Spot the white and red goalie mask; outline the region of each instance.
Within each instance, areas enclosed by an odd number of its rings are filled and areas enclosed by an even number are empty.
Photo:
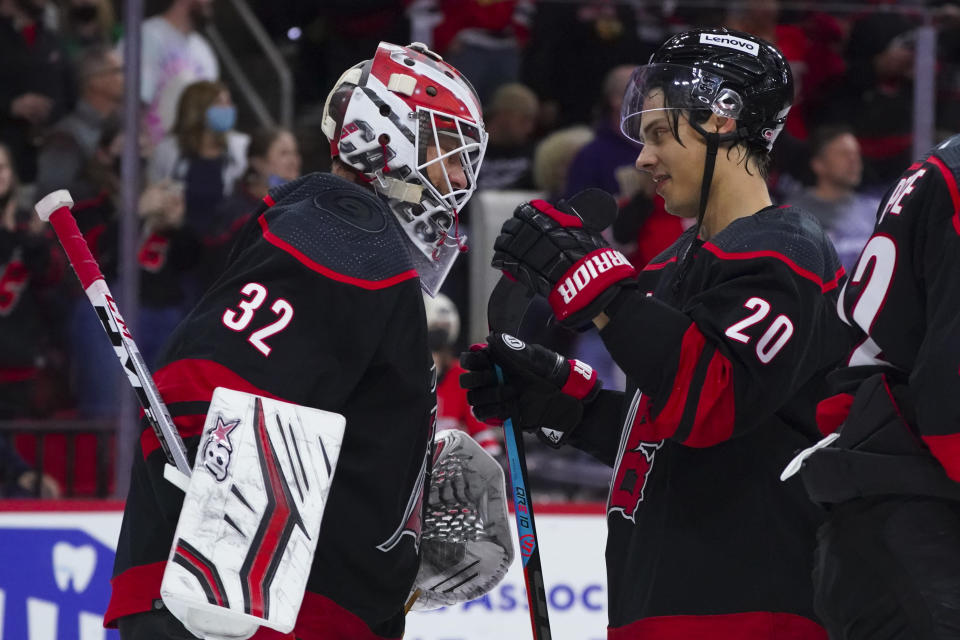
[[[381,42],[374,57],[345,71],[329,94],[323,112],[322,130],[331,143],[331,154],[354,169],[386,199],[416,251],[411,251],[424,289],[433,296],[437,292],[466,240],[459,227],[458,215],[475,190],[478,173],[487,144],[480,103],[475,90],[459,72],[422,44],[414,43],[405,47]]]

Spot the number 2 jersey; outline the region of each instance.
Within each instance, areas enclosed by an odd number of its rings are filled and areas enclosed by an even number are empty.
[[[403,630],[403,607],[417,571],[423,488],[430,462],[428,454],[435,422],[435,383],[419,281],[408,251],[406,238],[387,206],[373,192],[329,174],[312,174],[274,190],[240,234],[225,270],[168,340],[155,380],[193,459],[214,387],[222,386],[343,414],[346,429],[295,634],[298,639],[401,637]],[[165,458],[152,429],[144,428],[140,439],[117,552],[107,623],[158,606],[160,584],[182,502],[182,492],[161,477]]]
[[[814,616],[811,571],[816,529],[822,517],[795,479],[783,484],[778,475],[797,451],[816,441],[815,405],[824,392],[823,374],[841,360],[851,341],[835,313],[838,282],[843,272],[834,250],[816,220],[796,209],[771,207],[731,223],[705,243],[690,229],[638,275],[639,289],[621,292],[607,311],[611,321],[599,332],[610,354],[628,376],[626,394],[604,390],[570,440],[615,468],[607,507],[608,537],[606,556],[609,596],[609,638],[709,638],[717,640],[827,638]]]
[[[898,424],[917,435],[954,483],[960,482],[960,407],[955,400],[960,392],[960,179],[960,136],[954,136],[935,148],[928,158],[909,167],[887,194],[879,208],[874,233],[865,246],[841,294],[843,319],[857,329],[859,340],[836,379],[843,392],[831,399],[834,424],[821,425],[825,432],[845,420],[857,422],[857,429],[879,428],[882,417],[878,411],[861,411],[858,399],[883,376],[881,385],[887,392],[882,398],[890,403]],[[873,420],[873,426],[860,423]]]

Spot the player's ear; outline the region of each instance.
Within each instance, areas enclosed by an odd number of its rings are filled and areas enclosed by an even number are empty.
[[[719,134],[723,134],[732,132],[736,130],[736,121],[732,118],[712,114],[706,128],[707,131],[712,131]]]

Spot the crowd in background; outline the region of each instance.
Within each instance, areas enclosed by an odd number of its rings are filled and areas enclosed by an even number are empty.
[[[935,115],[938,140],[960,130],[960,8],[950,3],[864,3],[861,10],[832,11],[826,1],[781,11],[776,0],[744,0],[715,7],[627,0],[370,0],[279,0],[250,4],[295,71],[296,117],[292,130],[261,127],[241,102],[204,30],[227,8],[212,0],[147,1],[147,19],[142,23],[141,120],[138,142],[142,161],[137,260],[140,282],[138,345],[152,368],[167,336],[221,270],[234,238],[269,188],[329,165],[328,148],[319,129],[324,97],[342,71],[371,52],[379,41],[424,41],[464,73],[483,99],[489,143],[477,190],[535,190],[554,200],[597,186],[617,196],[621,211],[609,237],[641,268],[684,230],[682,221],[666,213],[649,177],[633,168],[639,149],[619,133],[620,101],[631,74],[668,35],[692,26],[725,26],[753,33],[778,45],[790,61],[797,83],[797,99],[774,153],[768,181],[776,202],[796,204],[820,219],[848,269],[871,232],[879,198],[912,157],[914,34],[926,18],[938,29]],[[32,215],[31,203],[54,189],[70,188],[79,226],[110,283],[119,271],[120,162],[125,136],[121,118],[125,77],[118,3],[113,0],[0,0],[0,495],[60,494],[65,471],[53,464],[46,475],[31,470],[36,445],[29,431],[4,431],[4,426],[31,420],[109,419],[117,412],[116,359],[50,231]],[[540,468],[534,452],[530,472],[558,497],[594,499],[603,495],[609,474],[582,461],[551,458],[557,469]],[[436,350],[442,373],[457,373],[454,354],[466,345],[470,276],[466,260],[459,261],[445,286],[458,326]],[[622,377],[592,332],[577,335],[552,327],[543,338],[552,347],[594,364],[609,387],[622,384]],[[451,413],[442,424],[482,432],[489,450],[499,454],[499,445],[481,426]],[[70,481],[72,490],[91,493],[93,485]],[[71,455],[90,459],[79,446]]]

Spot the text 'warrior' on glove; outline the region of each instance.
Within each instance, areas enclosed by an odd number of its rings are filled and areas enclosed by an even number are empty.
[[[621,287],[636,276],[636,270],[623,254],[609,247],[599,231],[589,224],[589,220],[563,211],[542,200],[535,200],[518,206],[512,218],[505,222],[494,244],[493,267],[503,271],[533,291],[547,298],[558,321],[565,326],[575,328],[583,326],[599,315],[618,293]]]
[[[504,419],[511,418],[516,426],[524,430],[535,430],[542,439],[552,446],[560,446],[581,420],[585,405],[592,401],[600,391],[602,384],[592,367],[577,360],[569,360],[543,346],[528,344],[508,334],[495,333],[487,337],[487,345],[475,345],[461,355],[461,365],[467,370],[460,378],[461,386],[467,390],[467,399],[477,418],[488,423],[501,424]],[[495,368],[498,364],[503,372],[503,383],[499,381]]]

